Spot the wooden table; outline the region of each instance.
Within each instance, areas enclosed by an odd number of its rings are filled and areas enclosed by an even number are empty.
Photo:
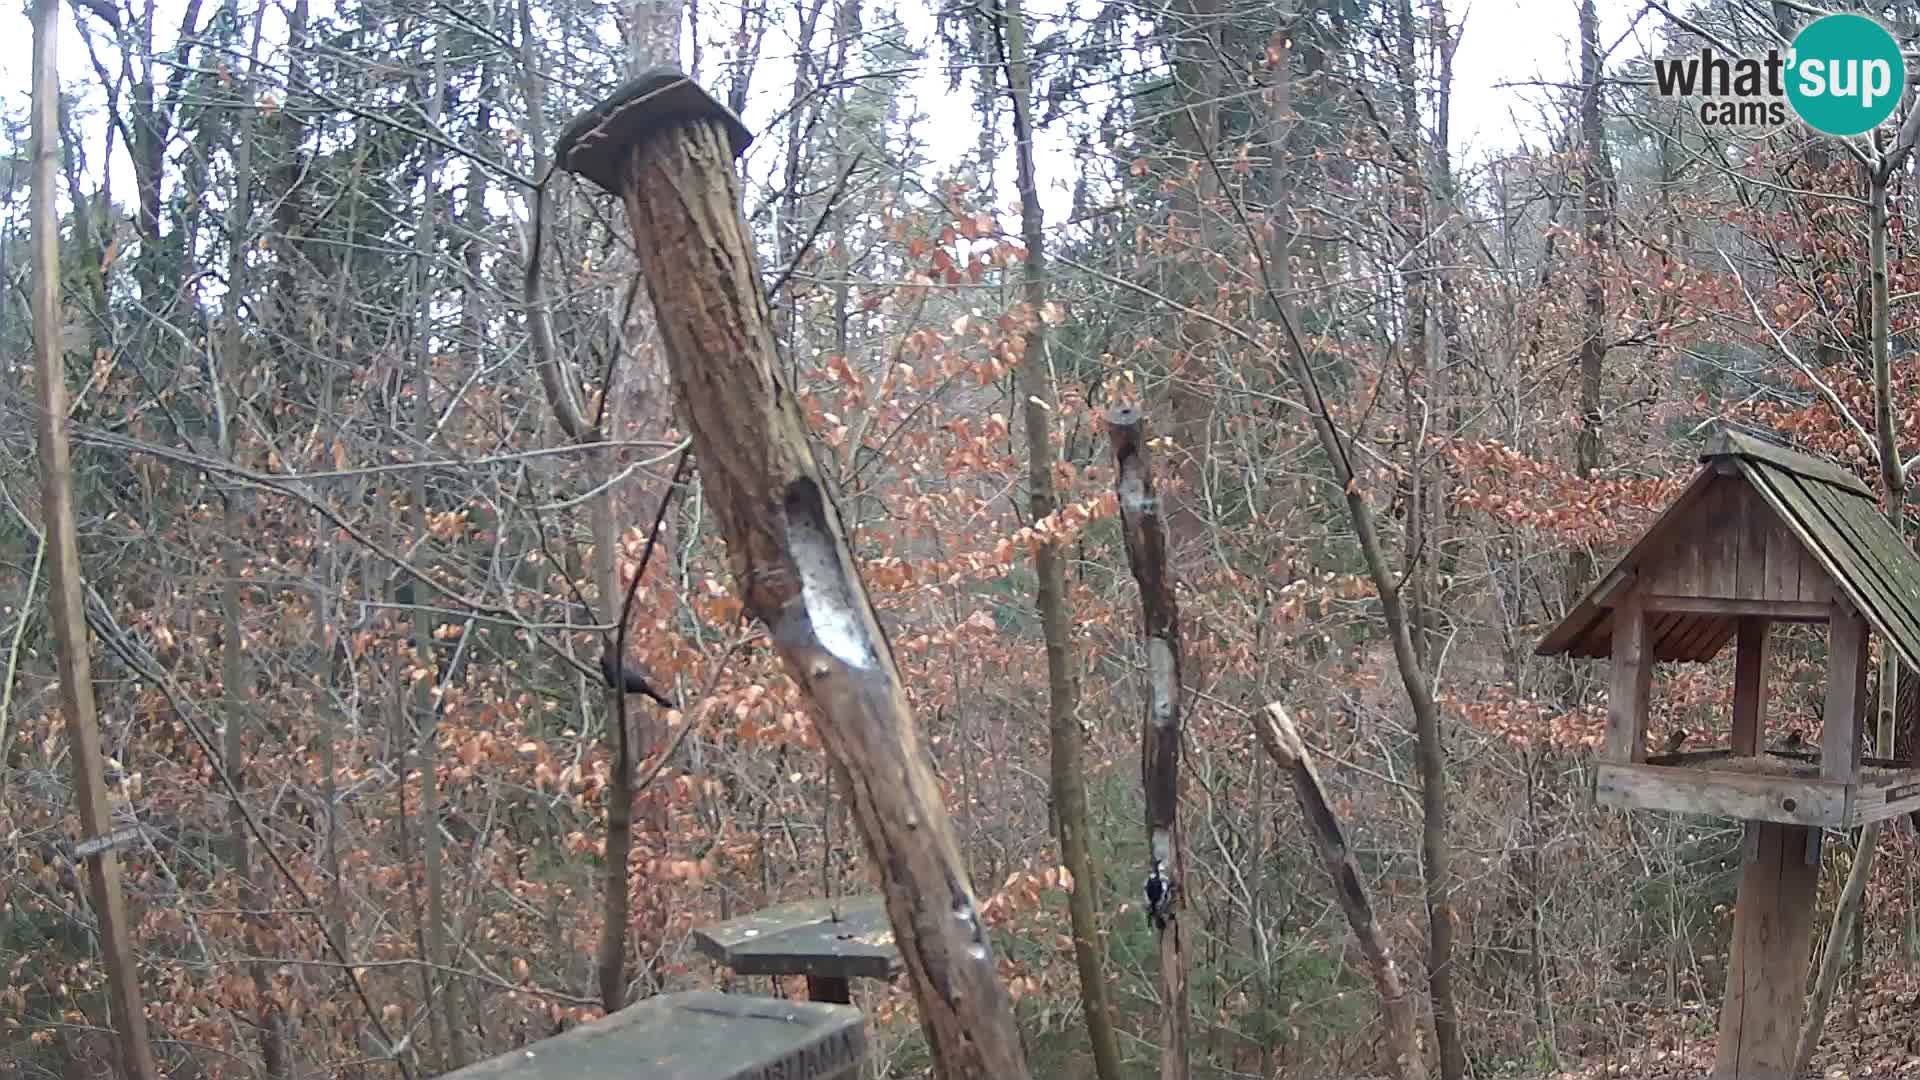
[[[810,999],[820,1002],[850,1003],[850,978],[890,979],[902,970],[885,904],[879,896],[855,896],[825,900],[809,900],[785,904],[694,931],[695,944],[703,953],[743,975],[806,975]]]
[[[809,1080],[856,1080],[866,1055],[864,1019],[859,1010],[843,1005],[699,991],[656,995],[602,1019],[452,1073],[442,1080],[576,1080],[585,1076],[615,1080],[761,1080],[767,1076]]]

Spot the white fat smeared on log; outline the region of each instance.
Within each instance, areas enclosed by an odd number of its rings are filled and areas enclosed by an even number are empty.
[[[1148,640],[1148,654],[1152,703],[1152,718],[1155,725],[1161,727],[1172,726],[1176,721],[1174,695],[1176,691],[1174,658],[1171,645],[1164,638],[1154,637]]]
[[[1171,869],[1172,852],[1170,832],[1166,829],[1153,829],[1150,836],[1150,859],[1152,863],[1158,863]]]
[[[1156,497],[1148,493],[1144,478],[1144,469],[1139,466],[1138,459],[1129,461],[1123,466],[1118,487],[1120,507],[1124,513],[1151,517],[1157,514],[1158,502]]]
[[[784,502],[788,553],[800,578],[802,599],[811,631],[819,646],[848,667],[862,670],[874,667],[878,658],[856,604],[856,598],[843,570],[838,547],[827,525],[819,490],[811,480],[801,479],[790,485]]]

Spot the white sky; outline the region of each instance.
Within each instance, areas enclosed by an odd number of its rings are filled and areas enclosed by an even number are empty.
[[[1458,164],[1464,171],[1480,160],[1519,148],[1523,142],[1539,146],[1547,133],[1538,103],[1549,90],[1536,84],[1570,82],[1577,71],[1577,0],[1454,0],[1448,13],[1457,22],[1464,20],[1464,32],[1455,58],[1452,144]],[[24,119],[30,84],[31,26],[24,9],[30,0],[0,1],[0,108],[10,119]],[[972,150],[976,126],[969,93],[948,94],[936,59],[919,80],[921,108],[931,115],[931,130],[951,133],[954,153]],[[59,65],[63,83],[70,91],[91,81],[91,71],[74,25],[76,10],[65,2],[60,11]],[[1603,44],[1610,46],[1629,28],[1637,0],[1600,0]],[[1051,181],[1043,195],[1051,222],[1064,218],[1072,169],[1043,166],[1042,175]],[[1644,19],[1617,55],[1633,56],[1652,44],[1658,16]],[[787,82],[776,73],[780,64],[760,73],[758,97],[785,99]],[[913,3],[902,3],[903,16],[914,32],[931,31],[931,19]],[[124,146],[116,146],[115,191],[131,192]],[[97,153],[98,125],[91,125],[89,149]],[[994,203],[1007,206],[1011,193],[995,192]],[[751,108],[747,120],[755,126],[766,121]],[[96,19],[89,28],[98,35],[103,28]],[[765,164],[751,171],[766,176]]]

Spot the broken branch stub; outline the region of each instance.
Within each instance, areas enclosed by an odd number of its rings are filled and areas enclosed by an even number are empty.
[[[1428,1072],[1413,1001],[1391,953],[1387,938],[1376,918],[1359,866],[1346,842],[1341,823],[1328,800],[1321,779],[1294,721],[1282,705],[1272,702],[1251,716],[1254,732],[1266,751],[1287,774],[1303,813],[1309,836],[1326,869],[1338,900],[1371,971],[1379,995],[1395,1064],[1402,1080],[1427,1080]]]
[[[855,820],[876,864],[900,956],[914,990],[937,1071],[943,1077],[1018,1079],[1029,1076],[1009,998],[997,978],[992,949],[939,791],[902,689],[893,654],[855,569],[840,513],[810,449],[799,404],[778,373],[771,319],[746,223],[733,159],[747,140],[737,118],[679,73],[664,68],[642,76],[568,127],[555,159],[622,197],[655,312],[677,400],[746,610],[768,627],[788,669],[815,704],[819,731],[834,767],[845,775]]]

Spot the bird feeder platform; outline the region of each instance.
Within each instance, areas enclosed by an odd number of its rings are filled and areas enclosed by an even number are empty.
[[[812,1000],[849,1003],[851,978],[891,979],[903,969],[885,906],[879,896],[859,896],[825,900],[809,900],[783,904],[693,932],[699,950],[740,975],[805,975],[807,979]]]
[[[804,1077],[810,1080],[855,1080],[867,1056],[863,1014],[850,1006],[698,991],[658,995],[601,1019],[447,1075],[446,1080],[574,1080],[581,1077],[646,1077],[652,1080],[761,1080],[766,1077]]]
[[[1608,805],[1742,819],[1747,832],[1714,1080],[1790,1080],[1812,924],[1822,829],[1854,827],[1920,809],[1920,771],[1915,762],[1865,758],[1869,635],[1876,632],[1903,672],[1920,671],[1920,562],[1880,511],[1870,486],[1840,465],[1737,433],[1722,432],[1701,458],[1703,467],[1675,502],[1539,644],[1537,654],[1610,659],[1607,737],[1596,768],[1596,801]],[[1656,661],[1709,662],[1731,642],[1736,649],[1730,744],[1683,754],[1685,735],[1676,738],[1675,752],[1651,756],[1646,748],[1652,671]],[[1764,755],[1770,627],[1778,622],[1825,624],[1829,639],[1820,737],[1801,744],[1796,732]]]

